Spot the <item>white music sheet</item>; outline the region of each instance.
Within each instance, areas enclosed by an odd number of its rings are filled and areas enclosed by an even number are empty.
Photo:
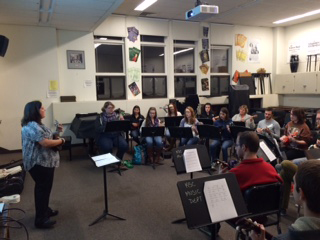
[[[92,156],[93,161],[94,161],[97,167],[99,167],[107,165],[114,163],[116,163],[120,162],[117,158],[110,153],[106,154],[100,155],[93,157]]]
[[[234,218],[238,216],[237,212],[235,208],[234,203],[229,190],[226,180],[224,178],[222,179],[214,180],[205,182],[204,187],[204,193],[207,204],[208,209],[212,223],[220,222],[226,220]]]
[[[201,171],[202,169],[198,155],[197,149],[186,149],[185,151],[184,149],[183,157],[185,165],[186,171],[188,173],[192,172]]]
[[[261,141],[260,143],[260,147],[266,155],[270,161],[271,162],[275,160],[276,160],[276,156],[274,154],[265,143],[266,142]]]

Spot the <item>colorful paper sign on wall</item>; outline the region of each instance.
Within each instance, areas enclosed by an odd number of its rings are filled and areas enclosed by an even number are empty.
[[[129,48],[129,60],[135,62],[137,62],[139,55],[141,51],[141,50],[138,49],[138,48],[132,47],[134,48]]]
[[[128,32],[128,38],[130,41],[134,43],[137,39],[139,34],[139,30],[134,27],[129,27],[127,28]]]
[[[141,70],[142,69],[138,68],[130,67],[132,68],[128,68],[128,82],[140,82]]]
[[[205,78],[201,79],[202,92],[203,91],[208,91],[209,89],[209,82],[208,78]]]
[[[207,74],[209,69],[209,66],[207,64],[203,64],[199,67],[200,69],[203,74]]]
[[[209,55],[208,50],[203,50],[199,53],[202,63],[210,61],[209,60]]]
[[[129,88],[131,92],[134,96],[136,96],[140,94],[140,90],[137,84],[135,83],[137,82],[133,82],[127,86],[129,87]]]

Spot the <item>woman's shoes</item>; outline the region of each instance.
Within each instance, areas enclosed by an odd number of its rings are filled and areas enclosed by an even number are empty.
[[[56,223],[56,221],[54,220],[50,220],[49,218],[43,221],[44,222],[35,223],[35,227],[41,229],[45,229],[52,228]]]
[[[50,207],[48,210],[48,217],[53,217],[58,215],[59,213],[59,211],[57,210],[52,210]]]

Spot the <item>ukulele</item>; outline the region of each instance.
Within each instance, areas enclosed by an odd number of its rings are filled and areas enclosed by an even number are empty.
[[[236,223],[237,228],[239,227],[241,232],[242,228],[248,232],[252,230],[259,234],[261,233],[261,230],[257,223],[255,223],[250,219],[244,218],[240,218]],[[273,235],[272,235],[266,231],[265,232],[265,237],[267,240],[271,240],[273,237]]]

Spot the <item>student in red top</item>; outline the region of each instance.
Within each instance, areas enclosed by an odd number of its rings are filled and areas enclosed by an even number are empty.
[[[257,158],[256,154],[259,148],[259,139],[258,135],[254,132],[250,131],[246,131],[238,134],[235,147],[237,155],[240,159],[240,164],[236,167],[228,171],[235,174],[240,187],[241,191],[243,191],[252,186],[271,183],[278,182],[282,182],[282,180],[272,165],[266,162],[261,158]],[[223,173],[227,172],[227,168],[223,166],[220,166],[219,173]]]

